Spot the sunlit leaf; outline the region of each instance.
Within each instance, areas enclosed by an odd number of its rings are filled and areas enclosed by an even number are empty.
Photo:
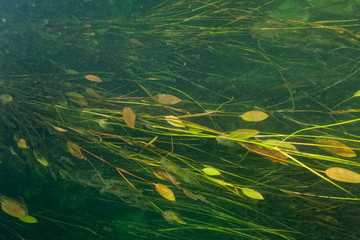
[[[356,92],[355,93],[353,96],[354,97],[359,97],[360,95],[360,90],[359,90]]]
[[[154,98],[158,103],[168,105],[172,105],[180,102],[182,100],[177,97],[173,95],[169,94],[159,94],[154,97]]]
[[[19,217],[20,220],[26,223],[37,223],[38,221],[35,217],[28,215],[27,215],[23,217]]]
[[[214,168],[210,167],[207,167],[203,169],[203,172],[208,175],[211,176],[221,175],[221,172]]]
[[[90,81],[97,82],[102,82],[102,80],[98,77],[94,75],[86,75],[85,78]]]
[[[228,137],[234,138],[247,139],[255,136],[260,133],[259,132],[259,131],[252,129],[240,129],[233,131],[228,134],[230,136]]]
[[[158,184],[155,184],[157,192],[163,197],[168,200],[172,201],[176,201],[175,197],[172,191],[166,186],[160,183],[156,183]]]
[[[168,115],[170,116],[165,116],[166,121],[171,125],[177,127],[185,128],[185,126],[183,122],[177,117],[176,116]]]
[[[2,210],[9,215],[15,217],[23,217],[27,215],[28,211],[26,205],[17,201],[13,199],[8,197],[2,196],[1,198],[0,196],[1,206]]]
[[[29,148],[25,140],[23,139],[19,139],[17,143],[18,147],[24,149],[28,149]]]
[[[80,148],[78,145],[70,141],[67,141],[67,146],[70,153],[75,157],[81,159],[85,158],[84,157]]]
[[[123,120],[125,121],[126,125],[132,128],[136,127],[135,126],[136,114],[130,109],[132,108],[126,107],[123,110]]]
[[[34,156],[39,163],[46,167],[46,166],[50,165],[49,164],[45,157],[44,157],[39,153],[35,150],[33,152]]]
[[[352,183],[360,183],[360,174],[357,173],[350,170],[338,167],[331,167],[326,170],[325,173],[328,177],[341,182]]]
[[[9,94],[1,94],[0,97],[0,101],[3,103],[8,103],[12,101],[13,99],[13,97]]]
[[[255,199],[262,200],[264,199],[262,195],[262,194],[255,190],[248,188],[241,188],[243,194],[251,198]]]
[[[321,145],[326,145],[324,146],[318,146],[322,149],[328,152],[339,156],[346,157],[355,157],[356,155],[356,154],[351,148],[344,144],[336,140],[332,139],[322,139],[320,138],[315,141]]]
[[[264,119],[268,118],[268,114],[265,113],[261,111],[250,111],[246,112],[239,116],[244,120],[250,122],[256,122],[266,120]]]

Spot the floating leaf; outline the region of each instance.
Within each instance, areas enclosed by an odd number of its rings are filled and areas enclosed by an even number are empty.
[[[19,139],[17,143],[18,147],[24,149],[28,149],[29,148],[25,140],[23,139]]]
[[[328,152],[339,156],[346,157],[355,157],[356,155],[354,151],[351,148],[344,144],[336,140],[332,139],[322,139],[320,138],[315,141],[321,145],[327,145],[325,146],[318,146],[322,149]]]
[[[259,132],[259,131],[252,129],[238,129],[240,130],[236,130],[229,133],[229,137],[234,138],[247,139],[255,136],[260,133]]]
[[[12,101],[13,99],[13,97],[11,95],[7,94],[1,94],[0,97],[0,101],[3,103],[8,103]]]
[[[262,194],[255,190],[248,188],[241,188],[243,194],[251,198],[255,199],[262,200],[264,199],[262,195]]]
[[[75,157],[81,159],[85,158],[84,157],[79,146],[76,144],[70,141],[67,141],[67,146],[70,153]]]
[[[86,93],[95,98],[98,98],[96,99],[103,97],[100,95],[94,90],[90,88],[87,88],[85,89]]]
[[[98,77],[94,75],[86,75],[85,78],[90,81],[97,82],[102,82],[102,80]]]
[[[41,154],[34,150],[33,152],[34,156],[39,163],[46,167],[47,166],[49,165],[48,160],[47,162],[46,158],[44,158]]]
[[[132,128],[136,127],[135,126],[136,114],[130,109],[132,108],[126,107],[123,110],[123,120],[125,121],[126,125]]]
[[[207,175],[212,176],[221,175],[221,172],[214,168],[210,167],[207,167],[203,169],[203,172]]]
[[[338,167],[331,167],[325,171],[325,173],[328,177],[341,182],[352,183],[360,183],[360,174],[357,173],[350,170]]]
[[[256,122],[266,120],[264,119],[268,118],[268,114],[265,113],[261,111],[250,111],[246,112],[239,116],[244,120],[250,122]]]
[[[27,215],[23,217],[19,217],[20,220],[26,223],[37,223],[38,221],[35,217],[28,215]]]
[[[185,128],[185,126],[183,122],[177,117],[176,116],[168,115],[170,116],[165,116],[166,121],[171,125],[175,127],[178,127]]]
[[[167,94],[159,94],[154,97],[154,98],[158,103],[168,105],[172,105],[180,102],[182,100],[177,97],[173,95]]]
[[[158,184],[155,184],[157,192],[163,197],[168,200],[172,201],[176,201],[175,197],[172,191],[166,186],[160,183],[156,183]]]
[[[28,212],[26,205],[17,201],[13,199],[8,197],[2,196],[1,198],[0,196],[1,206],[2,210],[9,215],[14,217],[18,217],[18,218],[26,216]]]

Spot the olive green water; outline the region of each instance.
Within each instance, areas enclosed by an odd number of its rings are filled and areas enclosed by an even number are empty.
[[[117,1],[18,1],[1,1],[0,44],[0,198],[3,210],[0,214],[0,239],[282,239],[360,239],[359,219],[360,171],[359,85],[360,69],[359,60],[360,40],[359,1],[319,0],[232,1],[216,0],[196,1],[180,0],[158,1],[135,0]],[[36,222],[30,223],[13,215],[25,210]]]

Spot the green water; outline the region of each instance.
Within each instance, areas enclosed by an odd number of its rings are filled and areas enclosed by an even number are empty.
[[[228,239],[360,239],[359,218],[359,141],[360,137],[358,93],[360,36],[359,19],[360,1],[320,0],[230,1],[218,0],[193,1],[183,0],[153,1],[145,0],[23,1],[5,1],[0,2],[0,196],[4,209],[8,198],[36,219],[37,223],[25,223],[5,210],[0,212],[0,239]],[[345,181],[326,174],[325,169],[339,167],[356,173],[351,180]],[[243,113],[254,110],[266,113],[269,117],[260,121],[248,121],[240,117]],[[171,94],[181,101],[172,105],[159,101],[157,94]],[[136,114],[135,127],[130,127],[123,111],[126,106]],[[175,196],[176,202],[164,198],[158,184],[165,184]],[[240,129],[252,129],[258,132],[244,139],[231,132]],[[206,175],[204,168],[218,169],[219,176]],[[255,190],[263,199],[245,194],[246,189]],[[88,81],[86,75],[96,75],[102,82]],[[334,142],[320,142],[321,138],[346,144],[337,146]],[[78,155],[69,146],[69,142],[78,146]],[[19,139],[24,139],[28,147],[19,146]],[[175,120],[169,122],[169,116],[177,116]]]

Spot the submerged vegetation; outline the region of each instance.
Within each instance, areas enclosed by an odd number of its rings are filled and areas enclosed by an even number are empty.
[[[90,18],[62,15],[23,22],[4,18],[1,25],[0,120],[1,175],[3,179],[0,200],[4,213],[0,215],[0,239],[46,239],[52,231],[59,232],[59,239],[120,239],[170,239],[271,239],[359,239],[360,167],[359,157],[360,143],[358,98],[360,89],[354,89],[360,75],[359,57],[360,39],[358,14],[360,2],[320,1],[212,1],[166,0],[150,4],[126,1],[134,10],[127,16],[94,16]],[[109,8],[113,1],[97,5],[96,1],[84,1],[83,10]],[[339,6],[346,10],[342,16]]]

